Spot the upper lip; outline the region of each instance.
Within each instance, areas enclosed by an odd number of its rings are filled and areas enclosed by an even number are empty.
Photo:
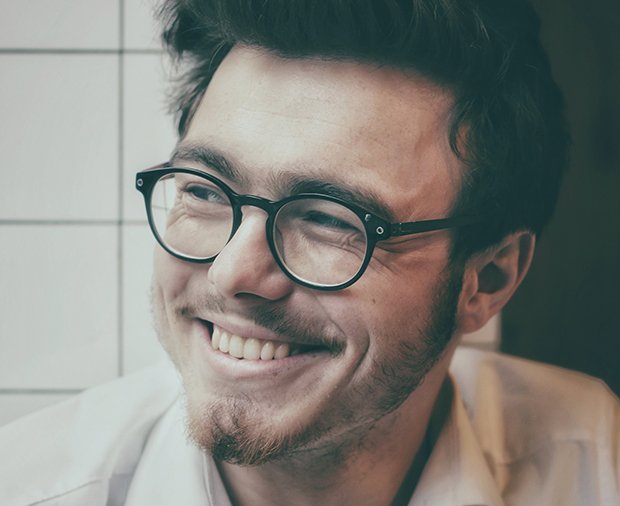
[[[315,346],[324,345],[317,340],[312,342],[308,340],[298,339],[294,336],[290,336],[281,335],[250,322],[236,322],[228,320],[224,321],[225,320],[198,317],[202,322],[212,324],[229,333],[237,335],[246,338],[253,338],[264,341],[268,341],[301,345],[313,345]]]
[[[277,333],[265,327],[256,324],[243,318],[239,318],[236,322],[234,318],[221,318],[218,316],[213,317],[210,315],[201,315],[195,317],[200,321],[207,324],[215,325],[231,334],[234,334],[246,338],[254,338],[259,340],[276,342],[277,343],[287,343],[291,345],[316,347],[324,348],[335,354],[340,353],[344,348],[344,343],[326,341],[320,333],[314,335],[310,333],[303,335],[298,335],[294,332],[290,335]]]

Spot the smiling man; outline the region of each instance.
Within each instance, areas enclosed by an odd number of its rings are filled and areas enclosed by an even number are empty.
[[[29,434],[38,450],[19,459],[17,477],[31,469],[32,484],[15,477],[3,504],[386,505],[615,504],[619,499],[619,409],[617,400],[597,381],[560,370],[494,354],[457,349],[461,335],[479,329],[506,304],[528,271],[537,238],[551,213],[566,160],[567,141],[561,100],[538,40],[536,15],[520,0],[480,1],[419,0],[374,2],[254,2],[169,0],[163,9],[167,47],[185,64],[185,79],[177,88],[179,141],[168,163],[137,173],[135,186],[143,193],[150,226],[157,241],[152,292],[154,317],[160,340],[180,376],[184,392],[178,396],[175,378],[164,366],[95,390],[44,415],[49,425],[41,432],[41,417],[14,424],[2,436],[20,456],[21,433]],[[71,463],[53,466],[61,456]]]
[[[407,444],[409,453],[419,445],[434,400],[445,376],[451,350],[445,350],[455,329],[455,311],[463,269],[450,263],[450,235],[443,228],[435,232],[387,237],[392,227],[382,221],[418,222],[447,216],[457,194],[461,168],[444,134],[449,116],[450,95],[415,75],[370,64],[282,58],[262,49],[238,45],[232,49],[213,77],[171,161],[171,166],[194,169],[188,174],[167,168],[138,176],[152,176],[144,186],[161,243],[170,250],[157,249],[153,293],[157,326],[164,345],[182,375],[186,389],[192,437],[219,458],[247,464],[294,456],[312,461],[336,448],[355,453],[361,436],[368,442],[378,437],[392,447]],[[238,193],[265,196],[280,203],[236,197]],[[425,377],[425,384],[416,395],[408,396]],[[415,414],[416,424],[404,414],[407,410]],[[341,287],[359,276],[351,286]]]

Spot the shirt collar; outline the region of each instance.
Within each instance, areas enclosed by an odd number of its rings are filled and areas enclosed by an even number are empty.
[[[184,409],[180,400],[165,415],[152,432],[133,480],[127,504],[132,505],[150,504],[154,506],[168,504],[171,498],[175,503],[181,498],[184,505],[191,506],[195,505],[230,506],[230,502],[215,462],[188,441],[184,429]],[[466,412],[458,385],[450,378],[453,388],[453,396],[449,413],[439,434],[408,506],[504,506],[497,486],[489,469]],[[166,482],[165,493],[152,483]]]
[[[183,402],[180,398],[162,417],[151,433],[133,478],[125,504],[127,506],[163,506],[173,504],[182,504],[186,506],[231,506],[212,459],[206,458],[209,462],[203,474],[205,459],[203,452],[189,440],[185,428],[185,413]],[[156,485],[165,483],[165,487]]]
[[[408,506],[428,506],[440,504],[444,506],[503,506],[504,504],[496,484],[487,465],[481,448],[478,443],[463,403],[458,385],[450,378],[454,392],[450,412],[441,430]]]

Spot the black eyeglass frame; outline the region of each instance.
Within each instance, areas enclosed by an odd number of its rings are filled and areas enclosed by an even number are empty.
[[[211,174],[192,168],[170,166],[168,162],[136,173],[135,188],[143,195],[150,228],[160,246],[171,255],[182,260],[194,263],[212,263],[219,254],[205,258],[199,258],[184,255],[170,248],[159,234],[152,215],[151,201],[153,189],[157,181],[168,174],[179,173],[188,174],[206,179],[221,188],[230,200],[233,210],[233,221],[230,235],[227,240],[226,245],[238,230],[242,220],[242,206],[258,207],[267,213],[266,228],[267,241],[273,257],[281,270],[293,281],[303,286],[324,291],[334,291],[346,288],[355,283],[364,273],[369,263],[377,243],[391,238],[471,225],[480,222],[478,218],[470,216],[455,217],[409,222],[391,223],[360,207],[334,196],[315,193],[304,193],[293,195],[277,201],[273,201],[259,196],[238,194],[225,183]],[[366,253],[363,262],[355,275],[345,282],[335,285],[324,285],[310,282],[296,275],[288,269],[280,257],[273,236],[275,219],[279,210],[290,202],[305,199],[318,199],[340,204],[351,211],[359,217],[365,228],[367,239]]]

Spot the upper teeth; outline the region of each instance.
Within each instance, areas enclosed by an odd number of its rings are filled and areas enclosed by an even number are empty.
[[[280,343],[252,338],[245,338],[235,334],[232,334],[214,325],[211,340],[212,348],[239,358],[254,360],[264,360],[281,359],[287,357],[291,354],[290,345],[287,343]]]

